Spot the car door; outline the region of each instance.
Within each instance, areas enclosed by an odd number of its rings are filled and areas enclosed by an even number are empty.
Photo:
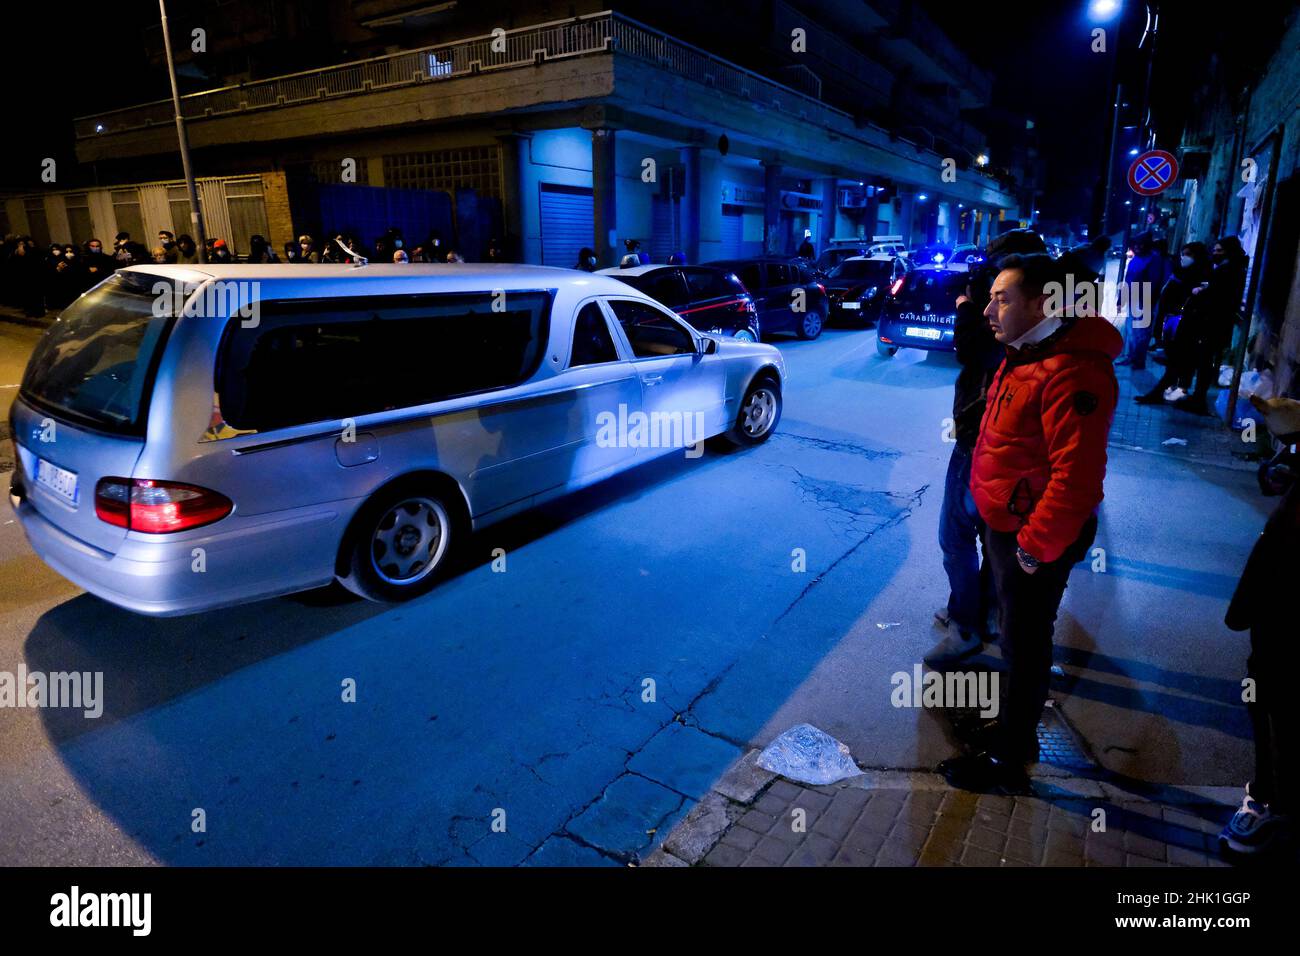
[[[726,418],[724,364],[715,357],[701,354],[698,336],[678,317],[644,300],[609,297],[605,301],[615,320],[641,384],[641,409],[645,416],[640,421],[648,440],[639,443],[638,456],[648,458],[689,445],[721,430]]]
[[[640,378],[621,339],[617,337],[608,315],[594,297],[577,307],[568,356],[561,378],[574,397],[570,415],[571,428],[582,442],[575,455],[575,477],[585,480],[616,471],[632,462],[636,448],[617,438],[617,424],[642,410],[642,387]]]
[[[769,313],[771,317],[770,323],[765,321],[763,326],[770,331],[789,330],[803,316],[795,314],[793,307],[793,292],[792,267],[784,263],[767,262],[765,266]]]

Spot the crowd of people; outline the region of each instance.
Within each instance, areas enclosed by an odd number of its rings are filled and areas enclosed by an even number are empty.
[[[431,230],[421,243],[409,248],[400,229],[393,226],[367,246],[350,233],[339,233],[323,244],[307,233],[283,244],[281,255],[263,235],[250,235],[245,256],[237,258],[224,238],[207,238],[204,257],[200,258],[198,244],[192,236],[160,229],[153,246],[147,246],[125,231],[117,233],[109,251],[98,238],[91,238],[80,244],[52,243],[43,248],[29,235],[6,235],[0,245],[0,304],[21,309],[28,317],[41,317],[49,311],[57,312],[119,268],[150,263],[167,264],[229,263],[240,262],[259,264],[282,263],[295,264],[375,262],[412,263],[464,263],[465,257],[452,245],[444,242],[438,230]],[[505,242],[494,238],[487,246],[484,259],[489,262],[510,262]]]
[[[1203,415],[1208,414],[1208,391],[1217,382],[1220,356],[1230,344],[1246,281],[1247,258],[1237,236],[1224,236],[1209,246],[1196,240],[1183,245],[1178,259],[1170,263],[1153,235],[1138,236],[1123,279],[1130,287],[1145,282],[1158,294],[1141,309],[1131,310],[1126,322],[1126,350],[1116,364],[1144,370],[1150,347],[1158,349],[1165,364],[1165,373],[1150,390],[1134,399],[1138,404],[1171,404],[1177,408]],[[1143,302],[1142,296],[1130,296],[1130,301]]]

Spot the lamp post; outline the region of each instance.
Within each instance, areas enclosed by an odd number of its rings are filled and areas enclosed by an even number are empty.
[[[179,146],[191,213],[191,222],[196,234],[196,252],[200,262],[206,262],[206,238],[202,212],[199,202],[191,165],[187,135],[182,114],[175,67],[170,39],[165,0],[159,0],[161,23],[174,110]]]
[[[1106,157],[1106,170],[1101,225],[1101,234],[1109,235],[1109,217],[1113,185],[1114,158],[1117,141],[1119,120],[1122,98],[1122,84],[1118,82],[1118,69],[1120,28],[1122,24],[1122,4],[1117,0],[1092,0],[1089,10],[1094,22],[1105,22],[1115,17],[1115,28],[1112,39],[1114,54],[1112,59],[1111,82],[1115,91],[1112,122]]]

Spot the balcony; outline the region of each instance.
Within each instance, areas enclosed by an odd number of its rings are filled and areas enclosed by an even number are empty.
[[[507,31],[500,38],[487,35],[184,96],[181,100],[182,115],[190,122],[337,99],[498,71],[525,68],[552,61],[618,52],[648,61],[687,78],[756,101],[769,108],[800,112],[831,109],[814,97],[751,72],[645,26],[625,16],[609,11]],[[83,140],[174,123],[171,100],[160,101],[75,119],[75,137]]]
[[[845,151],[833,162],[854,167],[869,159],[868,152],[891,149],[888,131],[863,122],[809,94],[752,72],[620,14],[607,11],[486,35],[184,96],[180,102],[195,148],[241,141],[271,140],[431,121],[445,115],[489,115],[556,104],[615,100],[615,62],[627,66],[636,78],[619,92],[638,91],[646,99],[658,99],[653,87],[686,85],[704,94],[724,93],[743,100],[753,108],[735,116],[736,122],[759,116],[795,120],[820,127],[845,150],[860,148],[857,160]],[[78,153],[84,161],[157,153],[174,147],[172,101],[166,100],[75,119]],[[558,76],[533,75],[515,81],[507,73],[549,66]],[[295,118],[313,113],[314,128]],[[674,113],[673,104],[660,104],[661,113]],[[908,162],[920,160],[909,148]],[[715,100],[708,119],[717,116]],[[625,100],[636,109],[637,98]],[[445,82],[458,84],[439,91]]]

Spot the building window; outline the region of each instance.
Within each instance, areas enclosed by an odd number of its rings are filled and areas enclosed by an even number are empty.
[[[444,191],[452,193],[458,188],[473,188],[481,196],[501,198],[499,147],[491,145],[383,156],[384,182],[387,187]]]
[[[176,235],[188,234],[193,235],[192,228],[191,211],[187,186],[171,186],[167,188],[169,209],[172,226],[171,231]]]
[[[138,194],[135,189],[114,191],[110,194],[118,232],[127,232],[133,241],[144,243],[145,239]],[[106,241],[114,237],[104,237]]]
[[[46,214],[42,197],[24,199],[24,205],[28,222],[28,232],[38,246],[47,247],[51,241]]]
[[[93,227],[86,193],[79,194],[68,194],[65,198],[65,206],[70,235],[68,241],[78,244],[83,244],[93,237]]]
[[[246,252],[248,248],[248,238],[256,234],[267,238],[269,231],[265,208],[262,181],[258,179],[226,182],[225,190],[231,235],[229,240],[236,252]]]

